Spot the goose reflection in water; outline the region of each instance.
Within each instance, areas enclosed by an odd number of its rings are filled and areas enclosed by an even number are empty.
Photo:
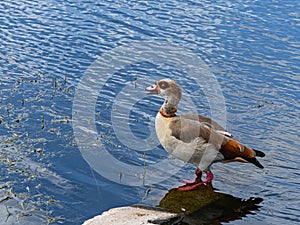
[[[250,198],[247,200],[240,199],[231,195],[218,192],[216,192],[210,183],[206,185],[203,185],[199,188],[195,190],[191,191],[184,192],[177,188],[172,189],[168,191],[168,192],[159,203],[159,206],[172,212],[177,213],[185,215],[184,216],[183,220],[177,224],[184,225],[197,225],[210,224],[216,225],[225,222],[233,221],[245,217],[249,214],[255,214],[255,211],[258,211],[261,206],[259,204],[264,200],[261,198]]]

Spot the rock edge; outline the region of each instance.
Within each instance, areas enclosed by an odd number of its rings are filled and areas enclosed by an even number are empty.
[[[100,215],[94,217],[84,222],[82,225],[146,225],[171,224],[175,224],[183,219],[183,215],[171,213],[159,208],[154,207],[142,206],[124,206],[126,207],[121,207],[109,209],[109,210],[104,212]]]

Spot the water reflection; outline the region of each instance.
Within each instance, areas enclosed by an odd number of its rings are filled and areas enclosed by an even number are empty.
[[[250,198],[246,200],[233,196],[229,194],[222,193],[215,191],[211,184],[201,186],[198,190],[196,190],[183,192],[178,190],[178,188],[171,189],[163,198],[159,203],[159,206],[168,210],[175,213],[183,213],[185,217],[182,224],[192,225],[205,224],[220,224],[223,222],[228,222],[240,219],[247,216],[249,214],[255,214],[255,211],[258,211],[261,206],[259,204],[264,200],[261,198]]]

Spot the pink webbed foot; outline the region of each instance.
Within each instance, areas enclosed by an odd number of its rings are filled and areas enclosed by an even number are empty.
[[[194,181],[183,181],[183,183],[187,185],[191,185],[202,182],[202,172],[201,170],[197,168],[195,171],[195,173],[196,177]]]
[[[206,177],[205,181],[201,182],[196,182],[198,178],[198,175],[194,183],[191,183],[184,186],[178,188],[179,191],[187,191],[194,190],[198,188],[203,185],[207,185],[205,184],[209,183],[213,180],[214,176],[212,172],[211,171],[207,171],[209,172],[206,172]],[[201,181],[201,176],[200,179]]]

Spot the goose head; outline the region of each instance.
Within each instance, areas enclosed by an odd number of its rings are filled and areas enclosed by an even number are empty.
[[[155,94],[160,96],[164,98],[165,99],[164,103],[161,108],[162,112],[167,115],[172,115],[177,111],[177,107],[182,95],[182,91],[180,87],[174,80],[168,79],[163,79],[159,81],[158,81],[153,85],[146,88],[148,92],[148,94]]]

